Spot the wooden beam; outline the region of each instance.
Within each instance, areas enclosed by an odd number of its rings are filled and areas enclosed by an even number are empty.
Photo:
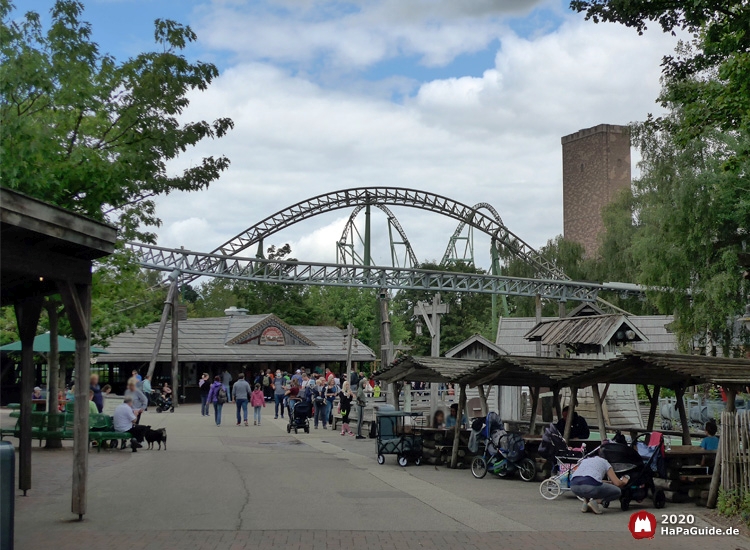
[[[172,401],[172,407],[177,407],[179,404],[179,381],[178,377],[179,363],[179,350],[178,345],[179,341],[178,320],[178,316],[179,293],[175,292],[173,297],[172,306],[171,341],[171,375],[173,392]],[[228,399],[231,399],[231,395],[227,395]]]
[[[606,383],[603,392],[601,393],[601,397],[600,402],[603,403],[605,402],[607,395],[608,391],[610,388],[610,383]]]
[[[492,381],[498,376],[498,372],[496,371],[488,375],[487,375],[472,383],[470,387],[474,388],[480,386],[487,384]]]
[[[50,350],[47,359],[48,368],[47,373],[48,402],[49,408],[47,412],[56,413],[59,407],[58,392],[59,364],[59,352],[58,331],[59,325],[58,310],[59,302],[48,299],[44,305],[48,315],[50,336]],[[46,443],[46,448],[62,448],[62,439],[55,437],[48,437]],[[56,415],[51,415],[48,420],[48,429],[55,432],[58,428]]]
[[[597,419],[600,435],[600,440],[603,445],[607,438],[606,427],[602,404],[602,400],[599,389],[598,384],[595,384],[591,386],[594,398]],[[568,419],[572,418],[572,415],[569,411]],[[568,428],[568,423],[566,419],[566,431]]]
[[[736,397],[737,393],[734,388],[726,388],[727,402],[726,400],[725,408],[726,412],[736,412]]]
[[[535,433],[536,425],[537,412],[540,390],[539,386],[534,388],[530,387],[528,388],[532,394],[531,414],[529,428],[529,432],[532,436]]]
[[[684,399],[685,388],[683,387],[676,388],[677,407],[682,428],[682,444],[688,446],[692,444],[690,433],[689,425],[685,408]]]
[[[654,428],[654,424],[655,422],[661,388],[662,387],[658,386],[654,386],[653,395],[649,395],[650,406],[649,409],[649,414],[646,428],[651,432]],[[646,388],[648,386],[643,386]],[[648,389],[647,392],[648,395]]]
[[[712,509],[716,508],[721,481],[722,465],[722,445],[719,445],[717,451],[715,459],[714,471],[713,471],[708,495],[707,508]]]
[[[32,413],[32,396],[35,379],[34,357],[33,344],[41,312],[43,301],[41,297],[34,297],[16,303],[14,307],[19,335],[22,345],[21,400],[20,418],[19,465],[19,489],[23,491],[25,497],[32,484],[32,464],[31,459],[32,427],[31,423]]]
[[[62,298],[65,305],[66,312],[75,340],[84,339],[88,340],[90,331],[89,326],[88,316],[80,297],[77,285],[69,281],[62,281],[57,284]],[[80,380],[76,377],[76,387]],[[88,393],[85,400],[88,401]]]
[[[165,302],[152,353],[147,374],[147,376],[153,376],[157,360],[164,334],[167,322],[171,309],[174,296],[177,291],[177,279],[175,278],[171,284]]]
[[[451,457],[451,468],[457,468],[458,454],[460,442],[460,428],[466,406],[466,402],[467,398],[466,393],[466,384],[460,384],[460,394],[457,414],[456,423],[454,429],[454,436]]]
[[[558,387],[552,388],[553,398],[553,404],[556,416],[558,420],[562,418],[560,398],[560,392]]]
[[[489,391],[485,392],[485,386],[482,385],[478,387],[480,399],[480,404],[483,416],[486,417],[488,414],[488,406],[487,399]]]

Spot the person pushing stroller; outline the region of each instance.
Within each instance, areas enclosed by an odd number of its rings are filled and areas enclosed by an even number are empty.
[[[584,499],[581,509],[584,513],[590,510],[597,514],[603,513],[602,502],[609,502],[620,499],[622,487],[626,486],[629,480],[629,476],[618,477],[610,463],[599,455],[591,455],[580,462],[570,478],[570,489],[577,496]],[[612,484],[602,482],[606,477]]]

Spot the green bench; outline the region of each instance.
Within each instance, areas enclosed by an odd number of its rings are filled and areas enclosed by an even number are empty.
[[[40,448],[42,441],[49,439],[73,439],[74,431],[74,416],[71,410],[63,413],[32,412],[32,439],[38,439]],[[90,414],[89,419],[89,442],[97,442],[98,452],[107,441],[113,449],[117,445],[117,441],[130,440],[132,436],[126,432],[118,432],[114,430],[112,417],[105,414]],[[20,434],[20,411],[13,411],[9,417],[17,419],[15,426],[11,428],[0,428],[0,440],[7,436],[19,438]]]

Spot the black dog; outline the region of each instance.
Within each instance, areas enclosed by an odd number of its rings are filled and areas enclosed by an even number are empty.
[[[148,443],[148,449],[152,451],[154,443],[158,443],[158,450],[161,450],[161,444],[164,443],[164,450],[168,449],[167,448],[167,437],[166,428],[156,429],[158,430],[153,430],[149,428],[145,433],[145,439]]]

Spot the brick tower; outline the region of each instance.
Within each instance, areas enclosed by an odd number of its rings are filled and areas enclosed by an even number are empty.
[[[630,138],[628,126],[601,124],[563,137],[561,141],[563,150],[563,190],[564,238],[581,243],[584,247],[588,257],[595,256],[599,245],[598,237],[604,228],[601,215],[602,209],[616,198],[621,189],[631,186]]]

